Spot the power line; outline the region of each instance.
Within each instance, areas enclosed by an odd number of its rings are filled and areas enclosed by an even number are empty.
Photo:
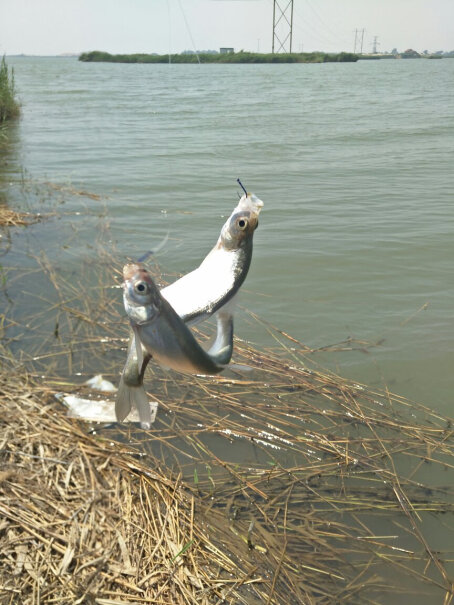
[[[315,42],[324,45],[335,45],[346,50],[350,45],[349,41],[350,36],[346,32],[334,31],[309,0],[302,0],[295,5],[294,20],[294,30],[297,36],[302,36],[306,41],[309,37]]]
[[[181,0],[178,0],[179,6],[184,19],[185,24],[190,37],[193,48],[194,51],[197,57],[198,62],[200,65],[200,60],[199,56],[192,34],[185,12],[181,3]]]
[[[306,6],[309,7],[312,12],[321,25],[324,29],[324,33],[325,33],[332,37],[335,41],[340,41],[342,38],[339,37],[339,31],[334,32],[322,17],[316,8],[312,4],[309,0],[305,0]]]

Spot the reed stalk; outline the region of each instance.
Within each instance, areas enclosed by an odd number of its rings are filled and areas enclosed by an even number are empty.
[[[9,70],[6,61],[5,56],[4,55],[0,63],[0,124],[19,115],[20,111],[20,107],[16,97],[14,73],[13,69]]]

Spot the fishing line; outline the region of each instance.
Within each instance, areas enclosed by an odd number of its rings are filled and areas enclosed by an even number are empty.
[[[171,18],[170,2],[171,1],[167,0],[168,24],[168,30],[169,34],[168,39],[168,46],[169,46],[168,50],[169,66],[171,63],[171,53],[172,39]]]
[[[162,249],[166,244],[169,238],[169,230],[166,235],[159,245],[152,250],[150,250],[146,252],[136,260],[138,263],[142,263],[146,261],[150,256],[154,255]]]
[[[196,48],[192,34],[190,27],[181,3],[181,0],[177,0],[184,19],[186,26],[188,32],[190,37],[194,52],[195,52],[199,64],[201,63],[200,60],[199,55],[196,49]]]

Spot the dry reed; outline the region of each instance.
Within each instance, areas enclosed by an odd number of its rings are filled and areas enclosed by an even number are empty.
[[[0,227],[14,227],[28,225],[34,222],[38,222],[40,219],[40,217],[26,212],[21,212],[10,209],[0,205]]]
[[[168,479],[159,468],[150,468],[130,453],[128,446],[102,441],[88,435],[74,422],[68,419],[49,402],[49,391],[23,376],[3,374],[0,384],[2,412],[0,491],[0,602],[5,603],[184,603],[208,603],[228,592],[235,596],[235,585],[248,581],[227,556],[211,545],[205,531],[194,521],[195,498],[184,489],[178,479]]]

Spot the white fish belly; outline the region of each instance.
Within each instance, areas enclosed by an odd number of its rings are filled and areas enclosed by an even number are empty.
[[[204,309],[209,315],[218,301],[224,297],[227,292],[233,288],[235,280],[234,270],[235,264],[235,253],[220,249],[208,255],[202,264],[195,270],[184,276],[174,283],[161,290],[161,294],[171,305],[182,319]]]

